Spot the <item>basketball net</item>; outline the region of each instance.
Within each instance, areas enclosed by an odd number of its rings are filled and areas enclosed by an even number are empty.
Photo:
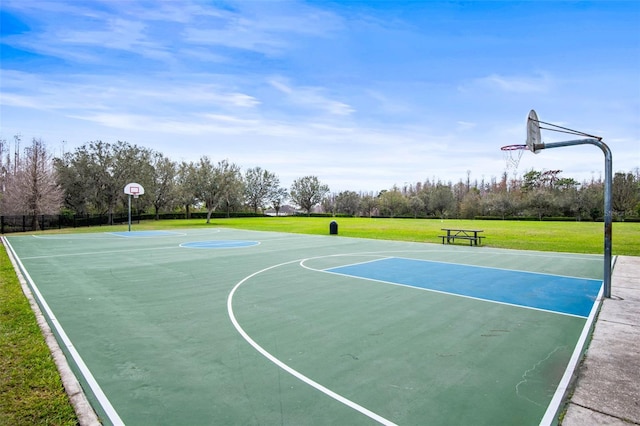
[[[524,151],[528,149],[526,145],[509,145],[501,147],[506,165],[506,172],[513,171],[514,175],[517,173],[517,170]]]

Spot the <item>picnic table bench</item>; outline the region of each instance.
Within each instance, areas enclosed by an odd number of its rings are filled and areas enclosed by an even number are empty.
[[[445,240],[447,244],[453,243],[457,239],[468,240],[471,246],[476,245],[476,246],[481,243],[481,239],[486,237],[478,235],[484,230],[450,229],[452,228],[443,228],[440,230],[446,231],[446,235],[439,236],[442,240],[442,244],[445,244]]]

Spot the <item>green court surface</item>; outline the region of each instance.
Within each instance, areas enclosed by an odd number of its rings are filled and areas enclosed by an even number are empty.
[[[22,236],[7,237],[57,335],[94,408],[105,424],[153,425],[331,425],[388,424],[411,425],[478,425],[554,423],[568,372],[579,353],[598,305],[597,297],[602,278],[602,256],[513,251],[488,248],[234,230],[217,228],[202,230]],[[557,299],[584,301],[572,312],[573,306],[553,305]]]

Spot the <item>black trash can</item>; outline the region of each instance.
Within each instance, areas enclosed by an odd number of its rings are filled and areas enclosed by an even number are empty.
[[[331,236],[332,235],[337,235],[338,233],[338,225],[336,221],[331,221],[330,224],[329,228]]]

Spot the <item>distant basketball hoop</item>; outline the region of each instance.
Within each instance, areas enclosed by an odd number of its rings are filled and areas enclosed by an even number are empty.
[[[137,199],[139,196],[144,194],[144,189],[141,184],[135,183],[128,183],[124,188],[124,193],[128,195],[128,228],[131,232],[131,197]]]
[[[134,196],[134,198],[138,198],[138,196],[144,194],[144,189],[141,184],[135,183],[130,183],[126,185],[124,189],[124,193],[128,195]]]

